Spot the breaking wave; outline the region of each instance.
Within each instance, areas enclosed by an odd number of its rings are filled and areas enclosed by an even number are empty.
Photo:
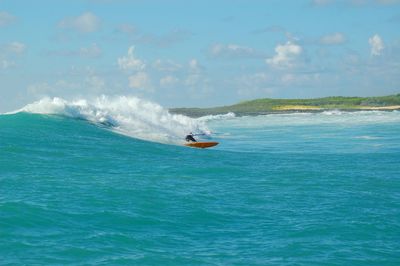
[[[220,120],[224,120],[234,118],[236,117],[235,113],[231,112],[225,114],[209,115],[201,117],[200,117],[196,120],[207,122],[207,121]]]
[[[169,113],[168,110],[155,103],[132,96],[124,96],[112,97],[102,96],[92,100],[83,99],[72,101],[68,101],[61,98],[44,98],[36,102],[30,104],[12,113],[24,112],[42,114],[50,114],[86,120],[96,124],[104,125],[116,132],[121,134],[140,139],[157,142],[173,144],[178,144],[182,142],[186,134],[192,132],[196,134],[208,136],[211,134],[204,121],[200,119],[195,119],[182,115]]]

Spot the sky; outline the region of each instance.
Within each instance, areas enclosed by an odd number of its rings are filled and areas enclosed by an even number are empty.
[[[257,98],[307,98],[331,96],[374,96],[400,93],[400,0],[204,0],[200,1],[180,0],[37,0],[33,1],[17,0],[0,0],[0,112],[11,111],[44,97],[59,97],[72,100],[81,98],[88,99],[105,95],[116,95],[135,96],[156,102],[166,107],[200,107],[226,105]]]

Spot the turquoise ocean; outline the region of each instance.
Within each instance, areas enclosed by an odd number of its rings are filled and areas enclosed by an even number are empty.
[[[340,112],[276,114],[238,117],[233,113],[194,119],[179,115],[173,115],[157,104],[133,97],[103,97],[91,100],[68,101],[58,98],[45,98],[13,112],[0,115],[0,265],[400,265],[400,111]],[[221,142],[217,147],[202,150],[182,146],[184,135],[190,132],[200,134],[198,138]]]

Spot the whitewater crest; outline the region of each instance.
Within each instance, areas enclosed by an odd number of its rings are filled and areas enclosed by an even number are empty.
[[[203,121],[206,122],[216,120],[226,120],[231,119],[236,117],[236,114],[232,112],[229,112],[225,114],[209,115],[203,116],[198,118],[199,121]]]
[[[44,98],[36,102],[27,105],[16,112],[27,112],[31,113],[60,115],[73,118],[82,119],[98,124],[104,125],[116,132],[135,138],[163,143],[178,144],[182,142],[186,134],[190,132],[208,136],[211,134],[210,131],[202,120],[195,119],[182,115],[169,113],[168,110],[158,104],[132,96],[124,96],[112,97],[102,96],[92,100],[83,99],[72,101],[68,101],[61,98]]]

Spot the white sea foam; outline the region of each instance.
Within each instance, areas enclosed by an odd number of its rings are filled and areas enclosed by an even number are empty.
[[[102,96],[93,100],[88,100],[84,99],[72,101],[68,101],[60,98],[44,98],[39,101],[27,105],[16,112],[24,112],[44,114],[55,114],[75,118],[84,119],[94,123],[102,124],[110,127],[113,131],[136,138],[163,143],[177,144],[182,142],[186,134],[192,132],[196,134],[208,135],[211,133],[205,125],[204,121],[193,119],[183,115],[171,114],[161,106],[155,103],[135,97],[126,97],[126,96],[112,97]]]
[[[376,124],[387,123],[400,123],[400,111],[358,111],[354,112],[336,111],[326,111],[328,112],[314,113],[295,113],[275,114],[271,114],[255,116],[249,116],[233,117],[229,119],[222,119],[214,121],[215,120],[208,121],[210,126],[214,128],[218,128],[222,125],[229,125],[229,127],[242,128],[267,128],[275,126],[292,126],[303,125],[305,126],[310,125],[327,124],[325,125],[334,124],[339,126],[354,125]]]
[[[230,119],[236,117],[235,113],[231,112],[225,114],[209,115],[197,118],[198,121],[204,121],[204,122],[208,121],[219,120]]]
[[[342,111],[338,110],[329,110],[327,111],[323,111],[322,114],[325,115],[330,115],[328,116],[337,115],[335,116],[339,115],[342,115],[343,113]]]

